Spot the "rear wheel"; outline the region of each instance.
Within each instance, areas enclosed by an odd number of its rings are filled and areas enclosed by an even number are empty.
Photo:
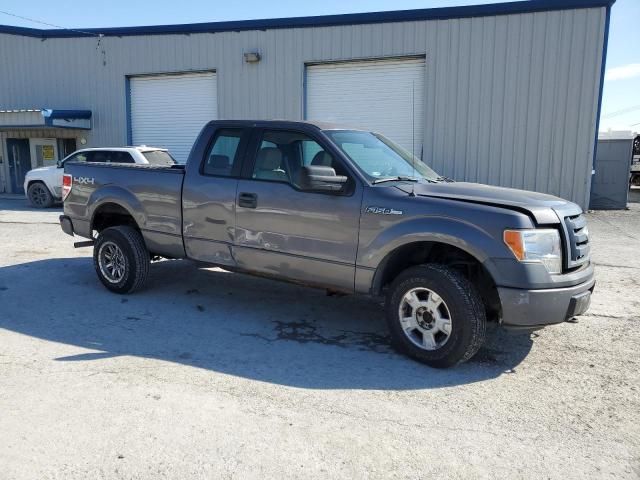
[[[99,235],[94,246],[94,266],[99,279],[107,289],[120,294],[130,293],[141,288],[147,279],[150,261],[150,256],[140,233],[132,227],[126,226],[118,226],[105,229]]]
[[[28,188],[27,194],[31,205],[37,208],[46,208],[50,207],[53,203],[53,197],[50,192],[46,185],[41,182],[33,182]]]
[[[450,367],[469,359],[478,351],[484,340],[486,325],[485,310],[480,296],[475,287],[465,277],[455,270],[443,265],[429,264],[410,268],[401,273],[393,282],[389,289],[386,300],[386,315],[393,345],[398,351],[432,367],[441,368]]]

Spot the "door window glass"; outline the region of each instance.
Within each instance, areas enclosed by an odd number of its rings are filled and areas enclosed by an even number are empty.
[[[238,149],[243,133],[243,129],[223,129],[218,132],[215,139],[208,152],[203,167],[203,174],[207,175],[224,176],[232,176],[232,171],[234,166],[238,160]]]
[[[311,138],[301,132],[277,131],[265,131],[257,154],[252,177],[256,179],[285,182],[298,186],[297,179],[302,166],[316,165],[333,167],[338,175],[346,175],[344,168],[319,144]]]

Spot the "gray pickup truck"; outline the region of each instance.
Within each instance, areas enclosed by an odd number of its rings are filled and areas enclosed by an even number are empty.
[[[159,258],[188,259],[229,270],[255,274],[341,292],[385,297],[386,316],[393,344],[399,351],[433,367],[448,367],[471,358],[482,345],[488,320],[508,328],[526,332],[574,318],[587,310],[595,282],[585,219],[579,206],[559,198],[532,192],[450,181],[378,133],[314,123],[279,121],[212,121],[203,128],[185,165],[162,166],[66,163],[63,185],[64,213],[59,219],[64,232],[89,239],[75,245],[93,245],[95,270],[101,282],[114,293],[129,293],[143,286],[152,260]]]

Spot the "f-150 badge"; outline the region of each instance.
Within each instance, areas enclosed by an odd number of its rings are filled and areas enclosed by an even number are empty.
[[[404,211],[400,210],[398,210],[391,208],[374,206],[370,206],[366,208],[366,213],[380,214],[385,215],[402,215]]]

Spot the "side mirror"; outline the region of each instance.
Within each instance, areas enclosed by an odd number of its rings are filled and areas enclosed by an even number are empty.
[[[338,192],[342,190],[348,179],[346,176],[338,176],[332,167],[324,166],[318,166],[310,165],[308,166],[303,166],[300,171],[298,184],[301,189],[307,191],[321,191]]]

